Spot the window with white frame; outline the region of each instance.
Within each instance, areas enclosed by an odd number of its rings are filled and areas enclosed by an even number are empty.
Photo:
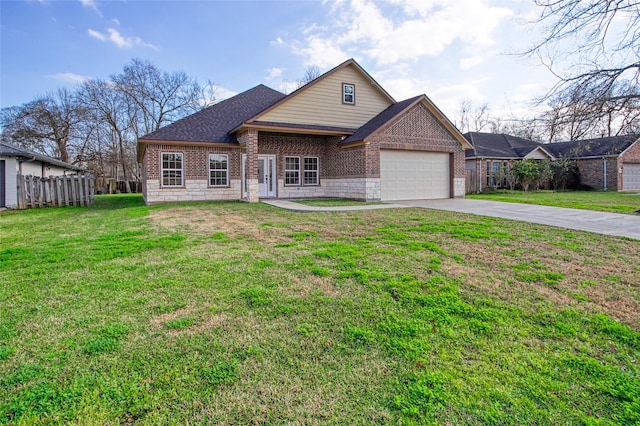
[[[183,153],[162,153],[162,163],[161,167],[162,177],[162,186],[167,187],[174,187],[183,186]]]
[[[285,185],[300,185],[300,157],[285,157]]]
[[[304,185],[319,185],[319,161],[317,157],[304,157]]]
[[[355,85],[353,84],[343,83],[342,87],[343,89],[343,103],[348,104],[355,104]]]
[[[228,155],[224,154],[209,154],[209,186],[228,186]]]

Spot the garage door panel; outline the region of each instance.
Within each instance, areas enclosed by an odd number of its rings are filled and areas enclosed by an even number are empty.
[[[449,198],[450,192],[450,180],[449,153],[439,153],[419,151],[405,151],[381,150],[380,154],[381,170],[381,199],[386,200],[427,199]]]
[[[628,163],[623,163],[623,190],[640,190],[640,164]]]

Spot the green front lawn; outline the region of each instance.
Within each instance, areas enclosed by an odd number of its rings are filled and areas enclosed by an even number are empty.
[[[605,192],[599,191],[562,191],[558,192],[545,190],[525,192],[521,191],[498,190],[494,192],[481,194],[468,194],[466,198],[542,205],[611,212],[624,213],[637,213],[640,209],[640,194],[611,191]]]
[[[427,424],[637,424],[640,420],[640,241],[463,214],[415,209],[300,214],[256,203],[191,203],[146,207],[138,196],[97,196],[95,208],[65,208],[0,212],[0,423],[17,424]]]

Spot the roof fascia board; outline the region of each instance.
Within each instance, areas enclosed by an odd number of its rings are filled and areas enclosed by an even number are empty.
[[[351,131],[314,129],[312,128],[280,126],[273,126],[257,125],[248,123],[240,126],[233,130],[232,133],[251,129],[255,129],[260,131],[290,133],[296,133],[320,135],[337,136],[343,136],[355,133],[355,130]]]

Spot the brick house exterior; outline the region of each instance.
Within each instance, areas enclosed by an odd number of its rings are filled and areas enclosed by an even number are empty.
[[[426,96],[422,95],[400,102],[394,101],[354,60],[349,60],[287,96],[261,85],[138,139],[138,158],[142,168],[143,194],[146,203],[199,200],[243,200],[256,203],[262,197],[295,198],[337,197],[374,201],[408,196],[435,197],[464,197],[464,150],[470,148],[470,144]],[[402,193],[402,179],[412,178],[407,168],[415,172],[415,186],[424,188],[424,192]],[[425,179],[423,169],[429,169],[432,163],[437,166],[431,173],[439,179]],[[404,153],[398,158],[386,154],[391,151]],[[381,168],[381,157],[385,162]]]
[[[556,158],[568,158],[576,160],[580,177],[580,183],[595,190],[640,191],[640,144],[638,135],[626,135],[547,144],[549,148]],[[627,172],[632,170],[636,172],[632,180]]]
[[[501,168],[508,171],[515,161],[526,159],[551,159],[568,158],[576,161],[581,185],[595,190],[640,191],[640,143],[635,135],[609,137],[543,144],[507,135],[471,132],[464,135],[473,145],[475,149],[466,151],[466,174],[474,178],[466,180],[473,182],[474,190],[478,192],[503,186],[495,177],[495,171]]]

